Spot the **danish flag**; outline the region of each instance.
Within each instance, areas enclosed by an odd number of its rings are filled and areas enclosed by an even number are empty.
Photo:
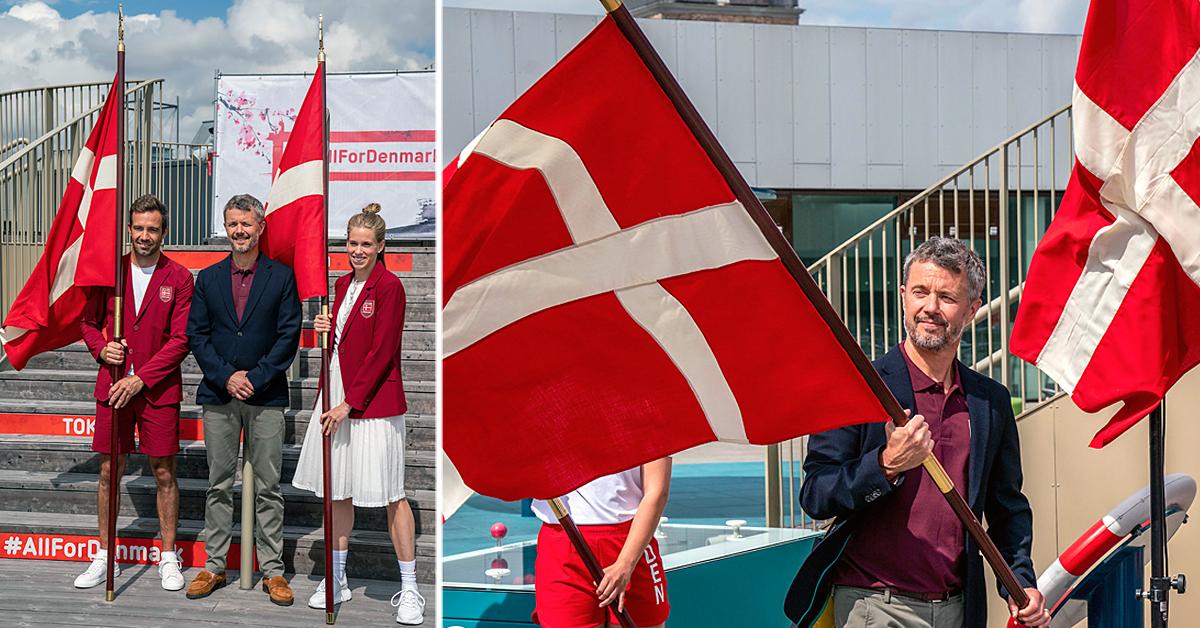
[[[449,478],[457,472],[470,489],[502,499],[559,497],[590,480],[710,441],[767,444],[849,424],[886,420],[887,414],[847,354],[647,68],[610,16],[462,151],[446,169],[443,284],[444,447]]]
[[[268,227],[261,237],[262,251],[269,257],[292,267],[295,274],[299,299],[329,294],[325,234],[325,190],[326,128],[324,86],[324,63],[320,63],[300,109],[279,162],[275,166],[275,173],[265,206]]]
[[[113,287],[116,258],[116,230],[117,116],[122,115],[123,87],[114,80],[113,84],[92,130],[73,168],[63,197],[49,231],[44,252],[6,317],[0,336],[6,354],[14,368],[21,370],[34,355],[68,345],[81,339],[79,321],[87,299],[86,287]]]
[[[1095,412],[1119,401],[1125,403],[1091,442],[1101,448],[1150,412],[1179,378],[1200,361],[1200,207],[1200,151],[1196,141],[1200,134],[1200,5],[1191,0],[1094,0],[1089,11],[1077,67],[1073,100],[1075,167],[1057,215],[1035,251],[1010,344],[1014,354],[1046,371],[1084,411]]]

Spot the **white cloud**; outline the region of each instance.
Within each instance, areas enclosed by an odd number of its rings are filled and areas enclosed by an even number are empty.
[[[317,15],[325,14],[328,71],[413,70],[430,66],[434,60],[434,0],[356,0],[352,2],[333,0],[236,0],[225,16],[193,20],[179,18],[172,10],[126,17],[126,70],[128,78],[164,78],[167,99],[180,98],[182,141],[189,141],[201,121],[211,118],[215,71],[238,73],[303,72],[315,69],[317,46]],[[0,91],[54,84],[110,81],[115,71],[116,13],[84,13],[68,19],[44,1],[21,1],[0,16]]]

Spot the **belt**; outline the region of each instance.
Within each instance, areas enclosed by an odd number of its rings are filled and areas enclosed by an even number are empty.
[[[938,592],[914,592],[897,589],[889,587],[873,588],[872,590],[880,592],[884,594],[886,599],[892,596],[897,596],[920,600],[926,602],[944,602],[949,600],[954,597],[961,595],[961,590],[954,590]]]

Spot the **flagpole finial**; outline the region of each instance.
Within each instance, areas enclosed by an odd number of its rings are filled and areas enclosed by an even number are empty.
[[[620,8],[622,4],[622,0],[599,0],[607,13],[612,13],[616,11]]]
[[[325,59],[324,40],[323,18],[323,14],[319,14],[319,43],[318,58],[317,56],[318,63],[324,63]]]
[[[118,25],[118,52],[124,52],[124,24],[123,3],[119,3],[119,7],[118,12],[119,12]]]

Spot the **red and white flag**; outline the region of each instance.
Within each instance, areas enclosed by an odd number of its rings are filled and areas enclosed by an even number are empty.
[[[85,287],[113,287],[116,260],[117,216],[116,180],[117,168],[117,116],[123,113],[117,103],[123,99],[122,87],[114,81],[96,122],[73,168],[65,192],[50,229],[43,254],[5,319],[0,338],[11,364],[19,370],[36,354],[65,346],[81,339],[79,321],[87,299]]]
[[[1075,166],[1059,210],[1033,257],[1011,341],[1013,353],[1047,372],[1084,411],[1095,412],[1120,401],[1125,404],[1091,442],[1093,447],[1104,446],[1150,412],[1177,380],[1200,360],[1200,205],[1200,151],[1196,141],[1200,134],[1200,5],[1191,0],[1093,0],[1088,16],[1076,73],[1073,106]]]
[[[327,256],[325,250],[325,161],[324,64],[320,63],[298,114],[275,172],[266,204],[267,228],[260,241],[264,254],[294,268],[300,300],[328,294]]]
[[[467,486],[481,493],[502,499],[559,497],[590,480],[710,441],[766,444],[854,423],[886,420],[886,413],[864,379],[613,20],[610,16],[512,105],[455,159],[446,171],[443,282],[444,450]]]

